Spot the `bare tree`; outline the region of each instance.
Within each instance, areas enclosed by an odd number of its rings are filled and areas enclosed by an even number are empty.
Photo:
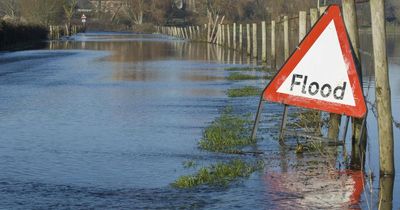
[[[19,0],[21,10],[21,14],[26,21],[47,26],[50,24],[56,24],[60,22],[63,18],[63,10],[62,6],[63,4],[63,0]]]
[[[77,5],[77,0],[66,0],[64,3],[63,7],[65,15],[66,21],[67,36],[70,36],[71,26],[71,22],[74,15],[76,11]]]
[[[19,7],[18,2],[17,0],[0,0],[0,15],[5,15],[10,17],[13,19],[15,19],[18,15],[19,11]]]
[[[139,25],[143,23],[143,20],[145,8],[145,0],[125,0],[125,5],[124,9],[127,16],[133,23]]]

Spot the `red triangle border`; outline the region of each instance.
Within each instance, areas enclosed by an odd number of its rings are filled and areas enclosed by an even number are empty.
[[[345,115],[360,118],[364,117],[366,113],[366,106],[362,89],[357,70],[356,63],[343,20],[339,5],[332,5],[327,8],[325,13],[318,21],[299,45],[297,49],[290,57],[263,91],[263,100],[291,105]],[[349,76],[350,85],[353,92],[355,102],[355,106],[346,105],[337,103],[323,101],[299,96],[295,96],[277,92],[278,89],[306,54],[315,42],[320,36],[333,19],[338,34],[340,46],[345,60],[349,65],[347,72]]]

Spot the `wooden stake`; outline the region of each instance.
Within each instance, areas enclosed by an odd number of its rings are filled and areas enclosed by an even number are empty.
[[[201,37],[200,26],[197,26],[197,37],[198,41],[201,41]]]
[[[266,22],[264,21],[262,21],[262,29],[261,27],[262,33],[262,60],[265,64],[267,61],[267,35]]]
[[[209,21],[209,23],[207,25],[207,40],[206,38],[207,42],[208,42],[212,41],[211,40],[210,36],[211,38],[211,21]]]
[[[247,34],[246,32],[247,37],[246,35],[247,43],[247,53],[250,57],[251,53],[251,44],[250,29],[250,24],[246,24],[246,30]]]
[[[318,19],[318,9],[316,8],[311,8],[310,11],[310,24],[312,28],[317,21]]]
[[[236,34],[237,28],[236,27],[236,23],[233,23],[233,49],[236,50],[237,48]]]
[[[379,179],[379,204],[377,208],[377,209],[381,209],[384,210],[389,209],[387,210],[393,209],[393,197],[394,181],[394,177],[390,176],[383,176],[381,175]]]
[[[218,24],[217,37],[218,35],[217,44],[217,45],[221,45],[221,24]]]
[[[384,4],[384,0],[370,0],[373,43],[374,55],[375,79],[375,100],[378,116],[378,127],[380,151],[380,173],[386,175],[395,175],[394,160],[394,152],[393,129],[393,124],[391,102],[391,98],[388,68],[386,49],[386,32]]]
[[[301,42],[306,35],[307,25],[307,13],[304,11],[300,11],[299,14],[299,42]]]
[[[241,23],[239,26],[239,49],[242,54],[243,46],[243,27]]]
[[[230,48],[231,48],[231,41],[230,36],[231,32],[230,31],[230,26],[231,25],[227,24],[227,47]]]
[[[225,46],[225,25],[222,25],[222,32],[221,30],[222,34],[222,46]]]
[[[257,38],[257,24],[255,23],[253,23],[253,28],[252,26],[253,30],[253,57],[257,58],[258,57],[258,53],[257,42],[258,41]]]
[[[285,61],[288,59],[289,55],[289,25],[288,16],[284,16],[284,55]]]
[[[271,22],[271,67],[274,71],[276,68],[276,40],[275,35],[276,35],[275,33],[276,23],[273,19]]]
[[[321,6],[323,7],[319,7],[319,12],[321,17],[323,15],[327,8],[327,6]]]

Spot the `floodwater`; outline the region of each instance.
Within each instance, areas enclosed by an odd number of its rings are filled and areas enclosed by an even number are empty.
[[[194,173],[196,169],[188,169],[183,166],[184,161],[192,160],[201,166],[234,158],[233,156],[202,151],[197,148],[197,142],[202,138],[202,130],[227,106],[232,105],[237,112],[255,114],[258,97],[229,99],[225,92],[228,88],[246,85],[264,86],[268,81],[252,81],[234,82],[224,79],[229,73],[224,68],[235,66],[254,65],[257,61],[242,59],[239,54],[201,43],[191,43],[159,35],[139,35],[123,33],[88,33],[77,35],[74,39],[48,43],[48,48],[36,50],[0,53],[0,209],[40,209],[57,208],[144,209],[167,208],[248,209],[299,208],[298,204],[290,208],[291,195],[281,191],[264,177],[269,171],[256,172],[250,178],[236,182],[227,188],[203,187],[190,190],[175,190],[170,184],[180,176]],[[378,176],[372,182],[371,193],[362,197],[360,206],[377,205],[377,195],[379,186],[377,158],[376,121],[373,114],[369,114],[368,125],[369,138],[367,162],[369,170]],[[393,113],[395,119],[400,121],[400,44],[396,37],[391,37],[389,44]],[[280,151],[277,142],[265,136],[256,148],[274,156]],[[373,75],[366,73],[364,79],[369,100],[373,101]],[[276,104],[268,104],[265,109],[274,113],[281,113],[282,107]],[[397,174],[394,186],[394,195],[400,194],[400,178]],[[400,200],[394,196],[393,207],[400,208]],[[268,123],[264,120],[261,129],[268,129]],[[395,138],[400,139],[399,129],[395,129]],[[282,200],[289,204],[282,207]],[[400,168],[398,160],[395,167]],[[364,54],[368,57],[368,48]],[[400,149],[397,141],[395,147]],[[400,158],[397,152],[396,161]]]

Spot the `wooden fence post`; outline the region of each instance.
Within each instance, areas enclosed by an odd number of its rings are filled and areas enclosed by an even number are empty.
[[[239,26],[239,49],[242,54],[243,46],[243,27],[241,23]]]
[[[339,132],[340,124],[341,115],[331,113],[330,115],[329,122],[328,121],[329,127],[327,137],[331,139],[337,139],[338,137]],[[322,6],[324,7],[319,7],[319,11],[321,17],[322,16],[327,8],[326,6]]]
[[[209,23],[207,25],[207,40],[206,38],[207,42],[211,42],[211,37],[210,39],[211,35],[211,21],[209,21]]]
[[[225,25],[222,24],[221,27],[222,28],[221,31],[221,46],[225,46]]]
[[[185,35],[184,30],[181,26],[180,30],[181,30],[182,39],[185,39]]]
[[[386,32],[384,4],[384,0],[370,0],[373,42],[374,56],[375,78],[375,94],[376,92],[375,100],[378,116],[378,127],[380,151],[380,173],[386,175],[395,175],[394,160],[394,152],[393,129],[393,124],[391,102],[391,98],[388,68],[386,49]]]
[[[221,24],[218,24],[217,37],[217,45],[221,45]]]
[[[310,24],[312,28],[317,21],[318,19],[318,9],[314,8],[311,8],[310,11]]]
[[[307,27],[307,13],[304,11],[300,11],[299,14],[299,42],[301,42],[306,35]]]
[[[361,63],[359,49],[360,44],[359,43],[359,39],[357,21],[356,7],[355,0],[343,0],[342,2],[343,16],[347,31],[349,35],[351,43],[353,47],[355,55]],[[362,119],[353,118],[353,124],[352,122],[353,127],[352,132],[353,140],[353,145],[358,145],[353,149],[353,156],[361,157],[361,155],[365,153],[366,145],[366,135],[361,137],[362,125]],[[359,71],[360,80],[362,83],[362,71]]]
[[[191,41],[194,41],[194,34],[193,27],[191,26],[189,26],[190,36]]]
[[[236,50],[237,48],[237,43],[236,36],[237,38],[236,34],[237,28],[236,27],[236,23],[233,23],[233,49]]]
[[[276,40],[275,35],[276,35],[275,33],[276,23],[273,19],[271,22],[271,69],[275,70],[276,68]]]
[[[321,6],[323,7],[319,7],[319,10],[320,16],[323,15],[327,8],[327,6]]]
[[[267,61],[267,35],[266,22],[264,21],[262,21],[262,29],[261,27],[262,33],[262,62],[266,63]]]
[[[230,31],[230,26],[231,25],[227,24],[227,47],[230,48],[231,48],[231,41],[230,36],[231,32]]]
[[[188,27],[184,27],[184,31],[185,33],[186,39],[190,40]]]
[[[246,24],[246,30],[247,34],[246,32],[247,37],[246,35],[247,45],[247,53],[250,57],[251,53],[251,44],[250,29],[250,24]]]
[[[257,38],[257,24],[255,23],[253,23],[253,57],[257,58],[258,57],[258,53],[257,42],[258,41]]]
[[[394,180],[394,176],[380,176],[379,179],[379,205],[378,203],[379,208],[377,209],[383,209],[381,210],[389,209],[387,210],[393,209],[393,198]]]
[[[202,41],[201,38],[201,33],[200,26],[197,26],[197,37],[198,41]]]
[[[283,22],[284,20],[284,26],[283,24],[284,28],[284,57],[285,61],[288,59],[289,55],[289,25],[288,16],[284,16]]]

